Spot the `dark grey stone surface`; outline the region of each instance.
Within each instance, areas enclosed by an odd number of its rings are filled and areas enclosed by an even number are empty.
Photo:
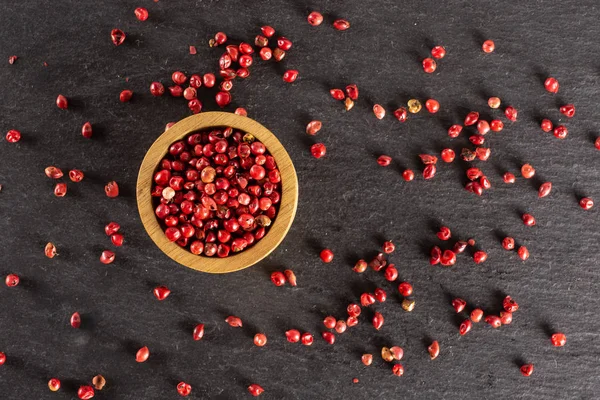
[[[0,274],[19,273],[23,283],[17,288],[0,287],[0,348],[9,359],[0,369],[1,399],[64,399],[76,397],[76,388],[100,373],[109,381],[97,399],[176,399],[175,384],[183,379],[193,386],[192,398],[245,399],[248,382],[264,386],[264,399],[382,398],[425,399],[594,399],[599,386],[598,207],[585,213],[577,204],[581,194],[600,200],[599,156],[592,143],[598,135],[599,11],[596,1],[354,1],[307,5],[294,1],[62,1],[4,0],[0,14],[0,130],[21,129],[24,139],[16,145],[0,142]],[[297,218],[286,240],[268,259],[242,272],[221,276],[194,272],[171,261],[155,247],[141,226],[134,199],[137,170],[144,154],[166,123],[189,115],[183,99],[153,98],[147,88],[154,79],[168,84],[172,70],[190,73],[215,71],[221,49],[210,49],[205,43],[218,29],[227,32],[235,41],[252,39],[266,22],[295,43],[282,64],[255,62],[249,79],[235,82],[231,110],[240,105],[278,136],[295,162],[301,187]],[[476,162],[489,177],[494,188],[479,198],[463,190],[465,162],[439,166],[435,180],[423,181],[417,154],[468,145],[467,134],[453,141],[445,135],[448,125],[461,122],[468,110],[480,110],[485,118],[501,114],[485,106],[491,94],[520,109],[519,121],[485,137],[493,153],[488,163]],[[318,336],[312,348],[286,343],[284,331],[293,327],[319,335],[324,315],[345,316],[345,306],[378,285],[388,290],[389,301],[376,307],[387,319],[379,333],[371,327],[365,310],[360,323],[328,347]],[[394,240],[398,249],[390,259],[399,267],[400,277],[413,283],[417,305],[413,313],[402,312],[396,286],[372,271],[359,276],[350,269],[356,259],[373,255],[385,237]],[[472,238],[490,254],[487,263],[477,265],[465,254],[453,268],[429,267],[426,253],[440,223],[450,226],[456,238]],[[490,312],[499,312],[502,295],[511,294],[521,306],[511,325],[497,330],[478,324],[465,338],[457,335],[458,320],[448,302],[455,295]],[[52,195],[53,182],[42,173],[47,165],[83,169],[87,179],[69,186],[69,194],[60,200]],[[567,123],[570,134],[563,142],[539,130],[540,116],[562,119],[556,107],[568,101],[577,105],[577,116]],[[439,99],[443,109],[435,116],[423,112],[400,125],[390,112],[411,97]],[[121,224],[126,243],[111,266],[98,263],[99,252],[112,247],[102,228],[111,219]],[[399,345],[405,349],[405,376],[397,378],[377,355],[382,345]],[[358,83],[362,96],[350,113],[329,97],[328,88]],[[321,119],[325,126],[316,138],[329,146],[325,159],[312,159],[304,126],[311,119]],[[448,52],[434,75],[425,75],[419,65],[433,44],[444,44]],[[523,161],[535,165],[537,178],[506,186],[500,179],[505,170],[516,172]],[[268,278],[271,270],[294,268],[300,285],[295,289],[274,287]],[[528,247],[532,256],[526,263],[501,248],[500,239],[506,232]],[[121,185],[122,197],[106,199],[102,185],[114,178]],[[326,15],[326,23],[314,29],[304,20],[313,7]],[[172,295],[164,302],[155,301],[150,290],[159,283],[172,288]],[[565,348],[552,348],[548,334],[557,329],[569,336]],[[114,48],[108,33],[116,26],[128,33],[126,44]],[[559,95],[546,94],[542,82],[548,74],[560,79]],[[441,342],[440,358],[430,362],[425,348],[431,337]],[[329,26],[334,15],[351,20],[352,27],[342,34]],[[135,350],[146,344],[153,354],[145,365],[134,362]],[[291,86],[280,79],[286,68],[299,69],[301,78]],[[549,198],[537,199],[537,185],[548,180],[555,186]],[[335,251],[334,263],[321,264],[317,253],[324,245]],[[206,324],[205,340],[192,342],[191,329],[198,321]],[[244,329],[232,329],[222,321],[231,313],[244,319]],[[379,122],[370,110],[374,102],[387,106],[389,116]],[[42,249],[48,240],[57,244],[60,256],[46,260]],[[519,219],[523,210],[535,214],[538,225],[527,229]],[[374,160],[382,152],[394,157],[393,166],[382,170]],[[150,20],[139,23],[132,13],[137,5],[149,8]],[[254,348],[251,337],[260,330],[269,336],[265,348]],[[53,105],[59,92],[69,97],[72,106],[65,112]],[[533,376],[522,378],[517,367],[524,361],[536,364]],[[88,120],[94,124],[94,139],[82,139],[79,128]],[[416,181],[403,183],[399,172],[407,166],[418,172]],[[83,327],[74,331],[67,322],[74,311],[82,313]],[[497,52],[485,55],[479,47],[487,37],[496,41]],[[50,393],[45,383],[53,376],[64,381],[59,393]],[[118,92],[127,88],[136,92],[131,104],[120,104]],[[366,351],[376,355],[372,367],[363,367],[359,356]],[[210,92],[204,92],[206,110],[217,109]],[[5,61],[13,53],[20,57],[13,66]],[[198,55],[188,54],[190,44],[198,46]]]

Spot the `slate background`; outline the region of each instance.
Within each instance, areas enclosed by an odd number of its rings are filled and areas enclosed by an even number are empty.
[[[21,129],[24,139],[16,145],[0,142],[0,243],[0,274],[19,273],[23,283],[17,288],[0,287],[0,348],[9,359],[0,369],[0,396],[4,399],[75,399],[77,387],[100,373],[109,381],[97,399],[177,399],[175,384],[183,379],[194,387],[190,398],[247,399],[246,386],[253,381],[265,387],[264,399],[382,398],[443,399],[593,399],[600,390],[598,296],[598,207],[586,213],[576,203],[582,194],[600,201],[599,153],[592,145],[599,132],[598,113],[600,12],[595,1],[369,1],[307,3],[292,1],[60,1],[4,0],[0,17],[0,130]],[[294,160],[301,186],[297,218],[284,242],[268,259],[242,272],[222,276],[198,273],[175,264],[155,247],[141,226],[134,199],[137,171],[144,154],[166,123],[189,115],[183,99],[153,98],[147,89],[153,79],[168,83],[173,70],[189,73],[215,71],[221,49],[208,49],[207,40],[220,29],[236,40],[251,40],[267,22],[295,43],[281,65],[255,61],[249,80],[234,82],[232,111],[238,106],[276,133]],[[466,145],[466,134],[453,141],[445,135],[448,124],[461,122],[468,110],[478,109],[486,119],[492,115],[485,102],[491,94],[520,109],[519,121],[487,136],[493,158],[479,164],[495,186],[480,199],[463,190],[465,163],[441,164],[435,180],[403,183],[399,172],[406,167],[422,170],[416,154]],[[330,347],[317,337],[312,348],[287,343],[283,332],[292,327],[320,334],[324,315],[345,316],[345,306],[378,285],[388,290],[389,300],[376,308],[386,316],[385,326],[377,333],[365,318]],[[393,239],[398,249],[391,259],[415,289],[416,311],[402,312],[395,286],[371,271],[359,276],[350,269],[357,258],[373,256],[385,238]],[[496,330],[479,324],[465,337],[457,336],[458,319],[448,302],[455,295],[491,312],[499,312],[501,298],[508,293],[522,305],[511,326]],[[437,242],[434,234],[440,223],[450,226],[456,238],[474,237],[490,259],[476,266],[467,254],[450,270],[428,266],[426,251]],[[401,125],[390,115],[379,122],[369,111],[375,101],[393,110],[413,96],[424,100],[432,96],[443,105],[435,117],[423,112]],[[47,165],[82,169],[87,177],[62,199],[52,196],[53,183],[42,172]],[[576,103],[577,116],[567,123],[570,134],[563,142],[537,128],[541,116],[561,117],[556,107],[566,102]],[[102,228],[111,219],[120,223],[127,242],[111,266],[98,263],[99,252],[112,247]],[[381,345],[401,345],[405,350],[405,376],[397,378],[377,355]],[[312,159],[304,126],[311,119],[321,119],[325,126],[316,138],[329,146],[325,159]],[[350,113],[328,95],[329,88],[357,82],[362,94]],[[443,44],[449,52],[434,75],[423,74],[420,63],[433,44]],[[537,178],[507,186],[499,178],[505,170],[516,172],[524,161],[536,166]],[[293,267],[300,283],[296,289],[274,287],[267,277],[272,270]],[[531,257],[526,263],[501,248],[499,240],[507,232],[530,249]],[[103,184],[114,179],[119,183],[123,195],[114,200],[103,196]],[[546,93],[541,82],[551,73],[562,84],[558,96]],[[150,290],[159,283],[172,288],[172,295],[164,302],[155,301]],[[314,29],[304,19],[313,8],[326,14],[326,23]],[[108,33],[117,26],[128,34],[126,44],[114,48]],[[441,357],[430,362],[425,348],[431,338],[441,341]],[[556,330],[568,334],[565,348],[552,348],[548,334]],[[330,27],[334,15],[349,19],[353,27],[341,34]],[[206,324],[205,340],[193,343],[190,330],[198,321]],[[549,198],[537,200],[537,186],[548,179],[555,186]],[[317,252],[325,245],[336,252],[333,264],[321,264]],[[148,363],[134,362],[135,349],[145,344],[152,350]],[[301,78],[291,86],[280,79],[286,68],[299,69]],[[59,247],[60,257],[46,260],[42,247],[50,240]],[[244,319],[244,329],[231,329],[222,320],[231,313]],[[383,170],[374,160],[382,152],[393,156],[395,165]],[[519,219],[522,211],[534,213],[539,225],[527,229]],[[517,370],[523,361],[535,363],[535,375],[524,379]],[[260,330],[268,335],[267,347],[255,348],[250,338]],[[53,105],[59,92],[69,97],[72,106],[65,112]],[[151,19],[139,23],[132,13],[136,6],[147,6]],[[83,328],[74,331],[67,322],[75,310],[83,315]],[[79,135],[82,123],[92,121],[95,137],[88,141]],[[497,51],[486,56],[479,48],[487,37],[496,41]],[[60,377],[64,387],[56,394],[45,386],[50,377]],[[118,103],[119,91],[127,88],[136,92],[130,104]],[[368,369],[359,360],[364,351],[377,356]],[[205,110],[216,110],[213,99],[205,99]],[[14,66],[5,62],[12,53],[20,57]],[[198,55],[188,54],[188,45],[198,46]]]

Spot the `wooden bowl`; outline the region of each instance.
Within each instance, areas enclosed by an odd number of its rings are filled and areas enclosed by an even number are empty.
[[[138,176],[136,192],[138,208],[143,225],[155,244],[168,256],[177,262],[195,270],[211,273],[225,273],[237,271],[248,267],[260,261],[273,251],[285,237],[294,219],[298,201],[298,183],[295,169],[289,155],[273,133],[257,122],[249,118],[226,112],[203,112],[179,121],[161,135],[152,145],[143,159]],[[266,235],[260,240],[246,250],[223,258],[195,255],[167,239],[155,215],[151,190],[154,174],[159,163],[167,153],[171,144],[193,132],[219,127],[232,127],[238,130],[250,133],[263,143],[276,161],[281,175],[282,192],[278,212]]]

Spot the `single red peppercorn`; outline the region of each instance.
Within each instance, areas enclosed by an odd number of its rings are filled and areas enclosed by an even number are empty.
[[[53,258],[58,254],[55,246],[53,243],[49,242],[50,243],[47,243],[44,249],[44,253],[46,257],[51,258]]]
[[[333,252],[329,249],[323,249],[320,254],[320,257],[323,262],[328,263],[332,262],[334,256]]]
[[[284,37],[281,37],[277,39],[277,45],[281,50],[286,51],[290,50],[292,46],[292,41]]]
[[[480,135],[484,135],[488,133],[490,130],[490,126],[488,122],[484,120],[479,120],[477,123],[477,128],[478,132]]]
[[[93,398],[95,394],[94,389],[90,386],[84,385],[86,386],[80,386],[77,393],[80,400],[88,400]]]
[[[548,92],[553,93],[557,93],[559,89],[559,82],[555,79],[556,78],[550,77],[545,80],[544,85],[545,88]]]
[[[340,89],[331,89],[330,92],[330,94],[334,99],[339,100],[344,100],[345,96],[344,92]]]
[[[361,362],[366,366],[370,366],[372,363],[373,359],[373,355],[371,354],[363,354],[361,358]]]
[[[398,271],[395,267],[394,264],[389,264],[386,268],[384,275],[385,279],[389,281],[394,281],[397,279],[398,275]]]
[[[427,164],[423,171],[423,178],[427,180],[431,179],[435,176],[436,172],[436,168],[434,164],[429,164],[428,166]]]
[[[600,150],[600,137],[596,138],[596,139],[594,143],[595,148],[598,150]]]
[[[436,234],[436,235],[440,240],[445,241],[449,240],[451,237],[451,231],[448,227],[444,226],[442,226]]]
[[[498,132],[502,131],[504,127],[504,123],[502,121],[498,120],[495,119],[490,122],[490,129],[494,132]]]
[[[541,129],[545,132],[551,132],[553,129],[553,123],[548,119],[543,119],[541,122]]]
[[[446,51],[444,47],[439,45],[432,48],[431,53],[432,57],[436,59],[442,59],[446,55]]]
[[[21,135],[20,131],[16,130],[9,130],[7,133],[5,138],[7,142],[11,143],[15,143],[21,140]]]
[[[525,179],[529,179],[533,177],[535,174],[535,169],[529,164],[524,164],[521,168],[521,174]]]
[[[70,324],[73,328],[78,329],[81,325],[81,318],[79,313],[78,312],[74,312],[70,318]]]
[[[438,112],[440,108],[440,105],[438,101],[433,99],[428,99],[425,104],[426,107],[429,112],[433,114]]]
[[[485,262],[487,259],[487,253],[483,251],[476,251],[473,256],[473,259],[476,264],[479,264]]]
[[[285,277],[290,285],[290,286],[295,287],[297,286],[296,276],[292,270],[288,269],[287,268],[284,272]]]
[[[347,328],[347,326],[346,322],[342,320],[339,320],[336,322],[335,329],[338,334],[341,334],[345,332]]]
[[[17,61],[18,57],[19,56],[13,55],[11,57],[10,55],[8,60],[10,65],[12,65]]]
[[[512,321],[512,313],[510,312],[501,311],[500,314],[500,318],[502,325],[507,325],[511,323]]]
[[[497,109],[500,107],[501,103],[501,99],[498,97],[490,97],[488,100],[488,106],[493,109]]]
[[[267,342],[267,338],[265,334],[261,333],[257,333],[254,337],[253,341],[256,346],[261,347],[265,346]]]
[[[264,390],[260,385],[254,384],[250,384],[247,389],[250,394],[255,397],[260,396],[264,391]]]
[[[506,172],[503,176],[503,180],[505,183],[510,184],[515,183],[516,177],[515,179],[515,175],[509,172]]]
[[[357,325],[358,323],[358,319],[355,317],[354,317],[351,316],[347,318],[346,323],[348,327],[352,327]]]
[[[392,373],[397,376],[402,376],[404,373],[404,369],[402,365],[403,364],[394,364],[392,368]]]
[[[319,26],[323,21],[323,15],[317,11],[313,11],[308,15],[307,20],[310,25],[315,26]]]
[[[69,171],[69,177],[71,181],[77,183],[82,181],[84,177],[84,173],[81,170],[75,169]]]
[[[523,376],[528,377],[532,375],[534,368],[533,364],[526,364],[522,366],[521,365],[520,370]]]
[[[478,147],[477,146],[475,154],[478,159],[484,161],[485,161],[490,157],[491,153],[491,149],[490,148],[486,148]]]
[[[324,144],[322,143],[316,143],[311,146],[311,153],[314,157],[318,159],[324,157],[326,153],[326,148]]]
[[[506,250],[513,250],[515,247],[515,242],[514,238],[510,237],[505,237],[502,242],[502,247]]]
[[[392,160],[392,158],[386,155],[382,155],[378,157],[377,162],[380,166],[386,167],[390,165]]]
[[[110,222],[110,223],[106,225],[104,229],[107,236],[110,236],[114,234],[119,231],[120,227],[120,226],[118,223],[114,222]]]
[[[439,354],[440,350],[439,342],[437,341],[433,341],[431,345],[427,349],[430,356],[430,359],[433,360],[437,358]]]
[[[373,112],[377,119],[381,119],[380,120],[384,118],[386,113],[385,109],[379,104],[375,104],[373,107]]]
[[[144,8],[140,7],[139,7],[134,10],[134,13],[136,17],[139,21],[145,21],[148,19],[149,15],[148,10]]]
[[[19,276],[15,274],[10,274],[6,276],[5,281],[6,286],[11,287],[15,287],[19,284],[20,280]]]
[[[389,254],[393,253],[395,250],[395,246],[393,242],[391,241],[385,241],[383,245],[383,249],[384,253]]]
[[[125,40],[126,36],[124,32],[122,30],[114,28],[110,33],[111,39],[114,45],[117,46],[121,45]]]
[[[375,312],[373,317],[372,319],[372,323],[373,327],[377,330],[381,329],[384,323],[384,318],[382,314],[378,312]]]
[[[133,92],[130,90],[124,90],[120,93],[119,98],[120,102],[122,102],[122,103],[130,101],[133,95]]]
[[[485,141],[485,137],[480,135],[473,135],[469,137],[469,141],[473,144],[477,146],[483,145]]]
[[[193,340],[198,341],[202,339],[204,335],[204,324],[200,324],[196,325],[193,331]]]
[[[361,304],[363,307],[367,307],[375,303],[376,301],[376,299],[374,295],[370,293],[364,293],[360,296]]]
[[[465,126],[471,126],[477,123],[479,119],[479,113],[474,111],[470,112],[469,112],[465,118],[464,123]]]
[[[315,120],[310,122],[309,122],[306,127],[306,133],[309,135],[313,136],[322,129],[322,122],[320,121]]]
[[[286,331],[286,337],[289,342],[294,343],[300,341],[300,332],[298,331],[299,330],[294,329]]]
[[[530,227],[536,225],[536,221],[533,215],[526,213],[522,215],[523,224]]]
[[[561,125],[560,125],[556,127],[555,126],[553,133],[556,138],[561,139],[561,140],[566,138],[568,134],[568,130],[565,126]]]
[[[162,83],[158,82],[152,82],[150,86],[150,91],[153,96],[158,97],[163,95],[165,91],[164,85]]]
[[[510,106],[508,106],[505,110],[505,116],[511,121],[516,121],[518,116],[518,112],[514,107]]]
[[[455,138],[459,136],[463,128],[461,125],[452,125],[448,130],[448,136],[452,138]]]
[[[579,203],[580,207],[585,210],[589,210],[593,207],[594,203],[592,199],[587,197],[585,197],[581,199]]]
[[[561,347],[565,345],[566,343],[566,335],[562,333],[553,333],[551,337],[551,342],[553,346],[557,347]]]
[[[57,107],[64,110],[68,108],[68,101],[66,97],[61,94],[59,94],[56,100],[56,103]]]
[[[501,319],[497,316],[493,315],[489,315],[485,317],[485,322],[487,323],[495,329],[500,327],[502,324]]]
[[[394,115],[397,120],[401,122],[405,122],[407,119],[408,114],[406,108],[402,107],[400,107],[394,111]]]
[[[381,303],[385,302],[387,298],[387,294],[384,290],[380,288],[376,288],[374,292],[374,295],[376,299],[379,303]]]
[[[233,316],[228,316],[225,320],[226,323],[235,328],[242,327],[243,325],[242,321],[239,317]]]
[[[347,312],[350,317],[358,317],[361,313],[361,307],[357,304],[351,304],[347,306]]]
[[[409,296],[413,293],[413,289],[412,285],[408,282],[403,282],[399,284],[398,289],[399,293],[404,297],[408,297]]]
[[[575,106],[572,104],[567,104],[565,105],[560,107],[560,109],[559,109],[561,113],[569,118],[572,118],[575,114]]]
[[[188,396],[191,393],[192,389],[191,385],[188,384],[184,382],[179,382],[177,385],[176,389],[179,395],[183,396],[184,397]]]
[[[459,329],[459,333],[461,336],[467,334],[472,328],[472,322],[468,319],[466,319],[460,324]]]
[[[482,50],[486,53],[492,53],[495,49],[495,43],[491,40],[487,40],[483,42],[482,46]]]
[[[520,258],[524,261],[526,261],[529,257],[529,252],[527,248],[528,247],[522,246],[521,245],[517,251],[519,258]]]
[[[329,332],[322,332],[322,337],[328,344],[333,345],[335,342],[335,336],[333,333]]]
[[[426,73],[430,74],[436,71],[437,65],[435,60],[431,58],[425,58],[422,63],[423,69]]]
[[[136,356],[136,362],[141,363],[145,362],[149,358],[150,352],[147,346],[144,346],[137,351]]]
[[[352,270],[358,273],[362,273],[366,271],[368,265],[366,261],[362,259],[360,260],[358,260]]]
[[[53,166],[50,166],[45,168],[44,173],[45,171],[46,176],[52,179],[60,179],[63,175],[63,173],[61,169],[57,167]]]
[[[48,382],[48,388],[52,391],[54,392],[59,390],[61,386],[61,383],[59,379],[55,378],[51,378]]]
[[[109,182],[105,185],[105,193],[107,197],[112,198],[118,197],[119,193],[119,188],[117,182],[113,181]]]
[[[327,316],[323,321],[324,326],[328,329],[333,329],[335,326],[337,321],[335,317],[331,316]]]
[[[348,20],[340,19],[338,19],[333,22],[333,26],[336,30],[343,31],[344,31],[350,28],[350,22],[346,21]]]
[[[449,148],[444,148],[441,153],[441,157],[444,162],[449,163],[453,162],[455,158],[455,151]]]
[[[408,182],[413,180],[414,178],[414,173],[412,170],[408,169],[407,169],[403,171],[402,176],[404,180]]]
[[[283,76],[283,80],[286,82],[291,83],[295,81],[297,79],[298,75],[298,71],[296,70],[286,70]]]
[[[540,186],[538,192],[538,197],[540,198],[548,196],[550,194],[552,187],[552,183],[550,182],[546,182],[541,185]]]
[[[101,253],[100,260],[103,264],[109,264],[113,262],[115,258],[115,253],[111,251],[107,250],[106,250]]]
[[[269,38],[273,36],[275,33],[275,29],[270,26],[263,26],[262,28],[261,26],[261,31],[265,37]]]
[[[460,298],[456,298],[452,300],[452,306],[455,310],[458,313],[462,312],[465,308],[467,304],[466,301]]]
[[[359,95],[359,90],[356,84],[349,84],[351,85],[347,85],[345,89],[346,94],[351,100],[355,101],[358,99]]]
[[[54,191],[54,195],[57,197],[63,197],[66,195],[67,191],[67,185],[64,183],[57,183],[55,186]]]
[[[306,346],[310,346],[312,345],[314,340],[313,335],[307,332],[306,332],[302,334],[301,339],[301,343]]]
[[[92,137],[93,132],[92,131],[92,126],[90,122],[86,122],[82,127],[81,133],[83,137],[88,138],[88,139]]]
[[[470,315],[471,321],[476,323],[480,322],[483,317],[483,310],[477,308],[473,310]]]
[[[271,274],[271,280],[275,286],[281,286],[285,285],[286,281],[285,274],[279,271],[276,271]]]
[[[155,288],[154,287],[153,292],[154,296],[160,301],[164,300],[170,295],[171,291],[165,286],[159,286]]]

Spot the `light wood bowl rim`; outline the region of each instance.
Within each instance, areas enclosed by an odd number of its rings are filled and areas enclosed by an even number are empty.
[[[169,257],[179,263],[195,270],[211,273],[227,273],[237,271],[251,266],[268,256],[283,240],[290,228],[295,216],[298,202],[298,180],[292,161],[285,149],[273,133],[259,123],[247,117],[225,112],[204,112],[183,119],[161,134],[148,150],[140,167],[136,188],[136,194],[138,209],[143,226],[156,245]],[[281,174],[282,191],[278,214],[264,237],[248,249],[224,258],[200,256],[194,254],[167,239],[155,215],[151,193],[154,173],[159,163],[166,154],[170,145],[193,132],[215,127],[229,127],[250,133],[263,143],[275,159]]]

